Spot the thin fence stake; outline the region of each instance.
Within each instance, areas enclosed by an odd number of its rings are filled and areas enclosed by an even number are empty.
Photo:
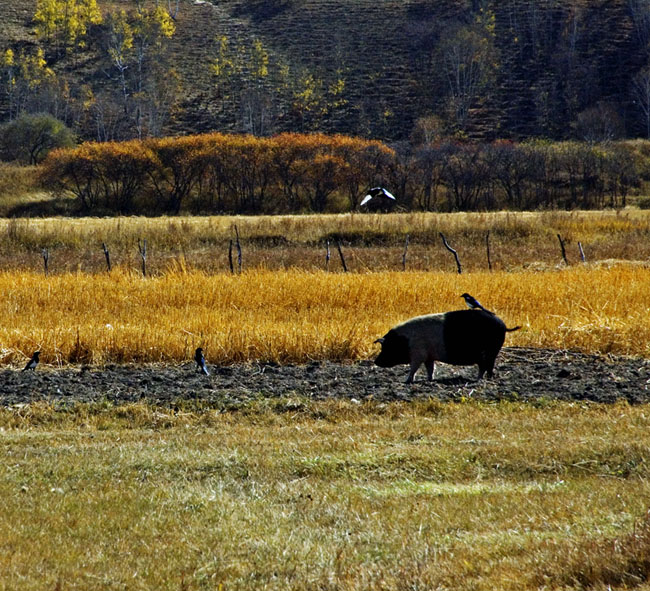
[[[406,270],[407,252],[408,252],[409,240],[410,238],[408,234],[407,235],[405,241],[404,252],[403,250],[402,261],[402,270],[404,271]]]
[[[44,262],[44,273],[46,277],[49,275],[48,263],[49,261],[49,252],[48,248],[42,248],[42,254],[41,252]]]
[[[448,243],[443,233],[441,232],[438,234],[441,236],[443,243],[444,246],[454,255],[456,263],[458,275],[462,273],[462,269],[460,261],[456,250],[451,247]]]
[[[488,268],[491,272],[492,270],[492,266],[490,252],[490,240],[489,242],[490,234],[490,230],[487,230],[485,239],[486,243],[487,258]]]
[[[337,247],[341,261],[344,271],[344,272],[348,272],[348,270],[344,256],[344,255],[341,248],[340,240],[337,239]]]
[[[330,248],[330,243],[329,239],[327,240],[326,241],[326,254],[325,261],[326,271],[329,272],[329,268],[331,255]]]
[[[236,236],[236,242],[237,254],[238,266],[239,274],[241,274],[242,270],[242,251],[241,247],[239,234],[238,230],[237,225],[234,225],[235,232]]]
[[[233,255],[233,240],[231,239],[230,238],[228,252],[228,256],[229,266],[231,274],[234,274]]]
[[[146,271],[147,246],[147,239],[142,240],[142,244],[139,238],[138,241],[138,248],[142,261],[142,271],[143,277],[146,277],[147,272]]]
[[[579,240],[578,245],[581,260],[584,264],[586,261],[585,255],[583,249],[581,242]]]
[[[105,256],[107,268],[107,272],[111,273],[111,268],[110,253],[108,248],[104,242],[102,242],[102,248]]]
[[[563,259],[566,266],[567,265],[568,267],[568,262],[566,254],[565,244],[560,234],[558,232],[557,237],[558,239],[560,244],[562,256]]]

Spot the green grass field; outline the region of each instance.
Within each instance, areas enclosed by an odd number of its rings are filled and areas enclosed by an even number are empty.
[[[287,399],[248,405],[228,414],[207,409],[170,411],[146,406],[80,406],[64,412],[38,405],[0,411],[0,460],[0,589],[239,589],[359,590],[364,589],[643,589],[650,573],[649,475],[650,417],[647,407],[569,403],[392,403],[313,402]]]

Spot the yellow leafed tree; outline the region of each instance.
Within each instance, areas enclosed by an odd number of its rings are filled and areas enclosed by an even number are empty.
[[[83,46],[89,25],[102,23],[102,16],[96,0],[37,0],[34,21],[36,27],[35,31],[38,38],[50,43],[56,44],[57,48],[62,47]]]

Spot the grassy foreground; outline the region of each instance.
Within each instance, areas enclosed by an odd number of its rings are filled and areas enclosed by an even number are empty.
[[[37,347],[43,351],[41,358],[45,364],[124,362],[176,362],[190,360],[196,346],[203,346],[210,362],[220,364],[258,360],[285,362],[306,362],[312,359],[351,360],[369,357],[379,350],[372,342],[397,322],[416,315],[464,307],[460,294],[468,291],[503,318],[508,326],[522,325],[524,329],[508,336],[508,345],[563,348],[650,357],[650,316],[648,312],[649,266],[621,264],[612,267],[582,266],[559,271],[506,273],[385,272],[358,274],[333,274],[292,270],[277,272],[258,270],[235,276],[227,274],[210,275],[199,271],[176,272],[145,279],[130,271],[99,275],[78,273],[49,276],[27,272],[0,272],[0,318],[9,319],[0,325],[0,362],[21,364]]]
[[[650,577],[650,521],[647,516],[650,494],[650,419],[647,406],[541,403],[537,405],[421,402],[390,404],[285,400],[259,403],[225,415],[208,409],[173,411],[140,405],[122,407],[82,406],[64,412],[40,405],[0,410],[0,589],[228,589],[309,590],[416,589],[582,589],[635,588]]]

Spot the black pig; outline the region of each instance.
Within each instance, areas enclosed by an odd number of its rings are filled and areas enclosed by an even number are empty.
[[[493,313],[479,309],[451,311],[446,313],[425,315],[413,318],[393,328],[383,337],[374,342],[381,342],[382,350],[374,362],[381,367],[392,367],[399,364],[410,364],[410,371],[405,383],[412,383],[414,376],[421,364],[425,364],[429,382],[433,379],[435,360],[456,365],[469,365],[478,364],[479,370],[478,380],[487,373],[488,377],[492,377],[496,358],[504,342],[506,332],[516,331],[521,327],[507,328],[504,322]]]

